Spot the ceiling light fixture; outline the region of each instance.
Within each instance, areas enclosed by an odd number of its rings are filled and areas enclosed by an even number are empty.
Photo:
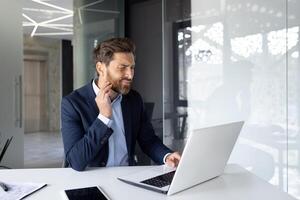
[[[44,26],[51,27],[66,27],[73,28],[73,24],[48,24],[42,25],[44,24],[39,24],[39,26],[41,26],[46,27]],[[36,24],[29,22],[23,22],[22,26],[25,27],[31,26],[35,26]]]
[[[49,13],[54,14],[52,13],[65,14],[70,14],[69,10],[67,13],[67,11],[53,10],[44,9],[32,8],[21,8],[25,11],[36,12]]]
[[[72,13],[73,15],[73,11],[68,9],[66,9],[62,7],[58,6],[48,3],[38,0],[31,0],[34,2],[44,5],[54,8],[60,10],[68,12],[68,13]]]
[[[99,0],[88,4],[86,4],[80,7],[80,9],[82,9],[95,5],[103,2],[105,0]]]
[[[38,36],[42,36],[49,35],[53,36],[58,35],[71,35],[74,33],[72,32],[57,32],[55,33],[37,33],[34,35]]]
[[[38,27],[38,23],[25,14],[22,14],[22,16],[26,18],[28,20],[33,23],[34,27],[31,33],[31,37],[33,37]]]
[[[116,14],[120,14],[120,12],[118,11],[108,10],[94,9],[83,9],[86,11],[98,12],[105,13]]]
[[[67,15],[60,17],[45,21],[38,23],[41,25],[42,24],[46,24],[57,21],[68,18],[73,17],[73,14],[68,14],[70,15]]]
[[[35,25],[33,30],[31,34],[31,37],[33,37],[38,27],[38,25]]]
[[[28,22],[23,22],[22,25],[23,27],[34,26],[35,26],[35,24]]]
[[[31,33],[31,38],[35,35],[68,35],[73,34],[73,29],[72,31],[73,25],[71,24],[49,24],[53,22],[54,22],[68,18],[73,17],[73,11],[68,9],[63,8],[49,3],[44,2],[40,0],[32,0],[32,2],[38,3],[49,7],[57,9],[59,11],[42,9],[29,8],[25,8],[22,10],[31,11],[35,11],[47,13],[62,13],[67,15],[40,22],[39,23],[34,20],[25,14],[23,14],[23,17],[27,19],[30,22],[23,22],[23,26],[25,27],[32,26],[34,27]],[[50,33],[36,33],[39,26],[48,28],[53,29],[61,30],[67,32],[54,33],[48,34]]]
[[[22,16],[26,18],[28,20],[34,24],[37,24],[35,21],[25,14],[22,14]]]
[[[77,9],[78,11],[78,13],[80,24],[82,24],[82,17],[81,10],[86,10],[86,8],[92,6],[103,2],[105,0],[99,0],[97,1],[96,1],[92,3],[86,4],[82,6]]]

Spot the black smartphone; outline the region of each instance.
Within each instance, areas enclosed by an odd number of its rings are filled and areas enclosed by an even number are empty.
[[[99,186],[93,186],[95,187],[90,187],[73,189],[69,189],[64,191],[66,196],[67,196],[67,199],[72,200],[110,200],[108,197]]]

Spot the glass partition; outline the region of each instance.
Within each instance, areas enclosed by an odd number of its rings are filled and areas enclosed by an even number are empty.
[[[77,88],[85,84],[93,78],[95,70],[92,54],[93,48],[99,43],[107,38],[115,36],[115,37],[124,35],[124,1],[120,0],[111,0],[107,1],[101,0],[74,0],[74,36],[73,40],[74,54],[74,88]]]
[[[300,110],[299,91],[299,27],[300,17],[297,11],[299,7],[299,2],[283,0],[267,1],[250,0],[246,1],[238,0],[214,0],[210,1],[198,0],[164,0],[163,8],[164,16],[163,24],[164,82],[164,142],[171,147],[182,150],[189,133],[196,129],[214,125],[243,120],[245,124],[229,161],[233,163],[237,163],[274,185],[300,199],[300,159],[299,118]]]
[[[287,164],[288,192],[293,196],[300,199],[300,82],[299,78],[300,76],[299,39],[300,16],[299,12],[300,2],[296,0],[291,0],[293,1],[288,1],[288,5],[287,22],[288,23],[287,38],[288,49],[287,60],[288,67],[287,74],[287,87],[288,91],[287,96],[287,120],[288,151],[287,158],[288,156]]]

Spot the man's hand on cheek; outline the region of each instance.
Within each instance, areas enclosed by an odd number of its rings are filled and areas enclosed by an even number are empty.
[[[100,90],[95,99],[97,105],[100,113],[104,116],[108,118],[111,118],[112,114],[112,110],[110,97],[109,95],[112,85],[111,83],[107,82],[105,83],[100,85]]]

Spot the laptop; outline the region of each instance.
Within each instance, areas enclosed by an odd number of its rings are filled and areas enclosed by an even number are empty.
[[[240,132],[244,122],[241,121],[232,123],[199,129],[193,131],[188,138],[186,145],[182,154],[181,159],[176,169],[168,167],[164,165],[154,166],[149,169],[119,177],[117,178],[124,182],[147,189],[169,195],[171,195],[212,179],[221,175],[223,172]]]

